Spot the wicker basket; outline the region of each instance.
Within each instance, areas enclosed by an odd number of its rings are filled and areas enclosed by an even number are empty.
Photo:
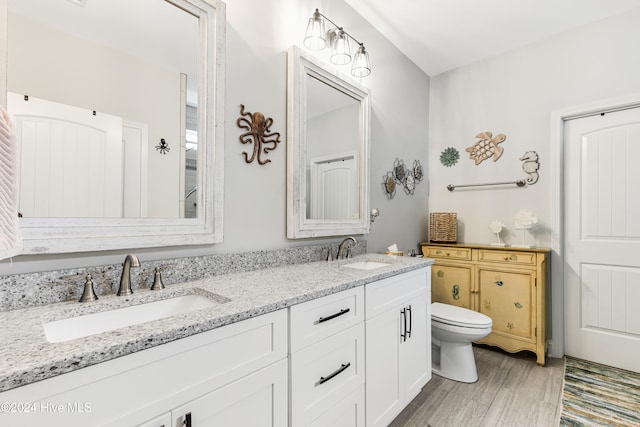
[[[430,214],[430,234],[429,232],[430,241],[436,243],[457,243],[457,213],[445,213],[439,212]]]

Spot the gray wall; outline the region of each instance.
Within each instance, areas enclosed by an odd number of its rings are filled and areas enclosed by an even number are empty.
[[[533,234],[527,234],[528,243],[554,248],[550,297],[552,356],[563,355],[563,312],[562,301],[563,285],[562,268],[558,254],[560,231],[555,224],[560,207],[553,197],[554,191],[560,184],[561,174],[554,171],[553,164],[556,154],[550,142],[551,112],[640,92],[640,52],[636,46],[640,36],[640,8],[627,13],[485,60],[431,78],[429,147],[430,211],[457,211],[460,224],[459,241],[470,243],[488,243],[496,240],[487,227],[491,219],[500,219],[507,224],[506,240],[508,244],[519,243],[521,239],[520,231],[514,232],[513,216],[520,209],[532,210],[541,219]],[[467,184],[513,180],[524,176],[518,157],[528,150],[535,150],[540,156],[540,179],[534,186],[523,188],[506,188],[488,187],[468,191],[458,190],[448,192],[446,184]],[[483,131],[505,134],[504,153],[498,161],[487,160],[476,166],[464,150],[476,141],[475,135]],[[462,153],[458,165],[449,168],[440,165],[439,154],[448,146],[456,147]]]
[[[380,252],[393,242],[405,249],[417,247],[417,243],[426,238],[427,186],[424,181],[416,187],[415,196],[406,196],[400,189],[394,200],[387,200],[381,188],[382,177],[392,166],[395,158],[400,157],[409,165],[416,159],[426,166],[427,153],[429,77],[403,55],[385,38],[342,0],[328,0],[311,3],[303,0],[271,0],[258,3],[254,0],[234,0],[227,3],[225,166],[224,243],[208,246],[135,250],[141,261],[212,254],[233,253],[251,250],[282,248],[307,244],[341,241],[340,237],[319,239],[287,240],[286,234],[286,50],[293,44],[301,45],[308,18],[316,7],[365,43],[371,58],[372,74],[360,82],[372,92],[371,206],[380,209],[381,215],[375,223],[371,235],[358,237],[369,241],[369,251]],[[236,125],[241,103],[251,112],[259,111],[274,119],[272,130],[281,133],[283,143],[268,155],[272,162],[264,166],[244,163],[242,153],[246,148],[237,139],[242,132]],[[20,256],[0,262],[0,275],[109,264],[121,262],[127,250],[104,253],[85,253],[45,256]],[[348,74],[349,67],[340,70]]]

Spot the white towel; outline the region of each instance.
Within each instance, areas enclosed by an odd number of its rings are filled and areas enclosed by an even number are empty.
[[[22,240],[18,215],[18,150],[14,126],[8,113],[0,105],[0,259],[4,259],[19,254],[22,248]]]

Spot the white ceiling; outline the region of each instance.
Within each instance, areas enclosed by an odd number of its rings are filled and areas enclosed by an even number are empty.
[[[640,6],[640,0],[392,0],[345,0],[349,4],[425,72],[431,76],[564,32],[583,25],[610,17]],[[369,49],[373,68],[376,51]]]

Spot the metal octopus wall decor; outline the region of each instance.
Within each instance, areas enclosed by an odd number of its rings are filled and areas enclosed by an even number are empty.
[[[156,150],[160,152],[161,154],[165,154],[170,151],[170,148],[168,144],[165,140],[164,138],[161,138],[160,144],[155,146]]]
[[[237,126],[248,131],[240,136],[239,139],[242,144],[253,144],[253,152],[250,157],[247,151],[243,152],[244,158],[246,163],[251,163],[256,159],[261,166],[272,161],[269,159],[262,160],[261,153],[268,154],[269,151],[275,150],[280,142],[280,132],[271,132],[271,128],[274,119],[265,117],[263,113],[259,112],[252,113],[248,112],[245,113],[245,106],[240,103],[240,112],[241,116],[237,119]],[[242,116],[250,117],[248,119]]]

